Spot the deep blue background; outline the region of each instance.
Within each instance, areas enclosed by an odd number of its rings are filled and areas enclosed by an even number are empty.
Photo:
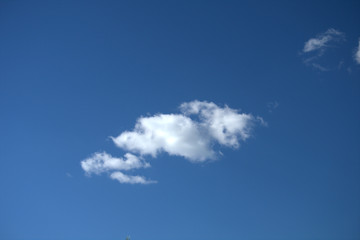
[[[129,234],[133,240],[148,239],[168,240],[229,239],[360,239],[360,66],[354,62],[353,55],[360,33],[360,1],[299,1],[292,3],[285,1],[256,1],[252,2],[208,1],[0,1],[0,239],[43,240],[47,239],[70,240],[108,240],[123,239]],[[203,164],[193,164],[181,158],[163,154],[157,159],[148,158],[153,167],[138,172],[160,183],[151,185],[123,185],[104,176],[85,177],[79,162],[96,151],[107,151],[116,157],[125,154],[108,139],[132,128],[140,115],[177,112],[180,103],[197,99],[211,101],[263,117],[269,127],[257,127],[252,138],[243,144],[239,150],[221,149],[225,156],[217,161]],[[306,40],[334,27],[346,34],[346,42],[341,45],[340,53],[325,61],[344,61],[344,68],[322,73],[303,64],[300,53]],[[280,105],[270,113],[267,106],[272,101]]]

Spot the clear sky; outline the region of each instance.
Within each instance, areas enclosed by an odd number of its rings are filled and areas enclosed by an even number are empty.
[[[285,240],[360,240],[360,1],[185,1],[0,1],[0,240],[118,240],[130,236],[132,240],[240,240],[280,239]]]

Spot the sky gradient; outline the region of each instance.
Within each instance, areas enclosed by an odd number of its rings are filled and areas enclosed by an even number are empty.
[[[360,1],[355,1],[254,1],[0,1],[0,219],[0,239],[17,240],[116,240],[131,236],[131,240],[198,240],[233,239],[354,240],[360,238]]]

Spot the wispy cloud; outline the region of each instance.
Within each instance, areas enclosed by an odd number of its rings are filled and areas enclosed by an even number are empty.
[[[150,164],[144,161],[143,158],[148,155],[156,158],[160,152],[164,152],[170,155],[182,157],[192,162],[202,162],[216,158],[221,155],[215,148],[217,145],[236,149],[240,146],[240,142],[244,141],[250,137],[255,124],[267,125],[261,117],[255,117],[251,114],[241,113],[237,110],[230,108],[226,105],[222,107],[211,102],[197,101],[188,102],[181,104],[179,108],[179,113],[169,114],[160,113],[152,116],[144,117],[140,117],[136,122],[134,129],[130,131],[125,131],[116,137],[111,137],[115,145],[130,153],[126,153],[124,158],[116,158],[104,152],[100,153],[96,153],[81,162],[82,169],[88,174],[100,174],[104,172],[110,173],[110,178],[118,180],[121,183],[141,184],[156,183],[141,176],[132,176],[124,174],[123,171],[150,167]]]
[[[121,172],[117,171],[115,172],[113,172],[110,176],[111,179],[117,180],[121,183],[138,184],[146,184],[157,183],[157,181],[149,180],[142,176],[133,176],[127,175]]]
[[[304,64],[320,71],[329,71],[333,69],[338,69],[338,67],[328,67],[328,63],[319,63],[320,60],[325,58],[323,57],[328,49],[337,46],[338,43],[345,40],[345,34],[335,29],[331,28],[326,31],[317,35],[316,37],[312,38],[305,42],[301,54],[303,56],[303,60]],[[338,60],[337,63],[338,66]]]
[[[331,70],[317,63],[311,63],[311,66],[314,67],[314,68],[324,72],[327,71]]]
[[[267,104],[268,112],[271,113],[276,109],[279,107],[279,103],[276,101],[272,101],[274,102],[268,102]]]
[[[329,47],[329,43],[335,41],[343,40],[344,38],[344,34],[341,32],[332,28],[330,28],[325,32],[318,35],[317,37],[309,39],[304,45],[303,52],[305,53],[317,50],[325,49],[323,48]]]
[[[360,64],[360,38],[359,41],[357,49],[354,56],[355,61],[359,64]]]

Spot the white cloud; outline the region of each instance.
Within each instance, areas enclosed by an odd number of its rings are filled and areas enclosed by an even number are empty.
[[[359,65],[360,63],[360,38],[359,41],[357,49],[354,58],[355,56],[355,60]]]
[[[214,141],[225,146],[237,148],[240,140],[245,140],[250,137],[251,128],[256,120],[252,115],[241,113],[226,106],[222,108],[211,102],[191,101],[193,102],[183,103],[180,107],[182,114],[160,114],[149,117],[142,117],[138,119],[133,131],[126,131],[120,134],[118,137],[112,138],[115,144],[119,147],[129,151],[138,153],[142,155],[151,155],[155,158],[159,152],[166,152],[171,155],[175,155],[184,157],[192,161],[202,161],[215,158],[215,152],[212,148]],[[190,116],[196,116],[197,120],[190,118]]]
[[[254,120],[253,116],[249,114],[239,113],[237,111],[226,106],[222,108],[211,102],[207,102],[193,101],[194,102],[184,103],[179,107],[185,114],[190,115],[198,115],[200,119],[200,123],[201,127],[207,131],[211,137],[223,145],[235,148],[239,146],[239,139],[246,140],[250,135],[250,131]]]
[[[309,39],[305,44],[303,50],[304,53],[310,52],[316,50],[322,49],[329,46],[327,44],[331,41],[336,41],[341,40],[344,38],[344,34],[341,32],[332,28],[330,28],[325,32],[318,35],[317,37]]]
[[[94,174],[109,173],[110,178],[117,180],[121,183],[136,184],[145,184],[156,183],[156,181],[146,179],[145,177],[136,175],[135,176],[124,174],[123,171],[150,167],[150,164],[143,160],[143,155],[150,155],[153,157],[157,157],[159,153],[164,152],[170,155],[181,156],[193,162],[201,162],[215,158],[223,153],[214,150],[215,145],[237,148],[240,146],[240,141],[244,141],[250,137],[252,128],[256,122],[262,125],[267,125],[261,117],[254,117],[250,114],[241,113],[237,110],[229,108],[228,106],[220,107],[212,102],[200,101],[193,101],[181,104],[180,109],[180,113],[172,114],[159,114],[148,117],[140,117],[137,121],[133,130],[124,132],[116,137],[112,137],[113,142],[119,147],[129,152],[124,155],[124,158],[116,158],[105,152],[96,153],[81,162],[82,169],[89,175]],[[139,157],[132,154],[140,154]]]
[[[117,180],[121,183],[138,184],[146,184],[157,183],[157,181],[149,180],[142,176],[133,176],[127,175],[121,172],[117,171],[115,172],[113,172],[110,176],[110,178]]]
[[[81,160],[81,165],[84,171],[88,174],[100,174],[104,172],[108,172],[114,170],[128,170],[140,168],[145,168],[150,167],[150,164],[144,161],[138,157],[133,154],[127,153],[123,156],[126,158],[119,158],[113,157],[109,154],[105,152],[100,153],[95,153],[90,157],[82,161]]]
[[[187,117],[179,114],[160,114],[155,116],[139,118],[133,131],[127,132],[129,131],[124,132],[117,137],[113,139],[114,143],[125,150],[135,152],[144,155],[148,154],[156,157],[159,152],[164,151],[172,155],[182,156],[194,160],[203,160],[214,157],[214,152],[209,147],[209,139],[203,137],[201,132],[196,123]]]

